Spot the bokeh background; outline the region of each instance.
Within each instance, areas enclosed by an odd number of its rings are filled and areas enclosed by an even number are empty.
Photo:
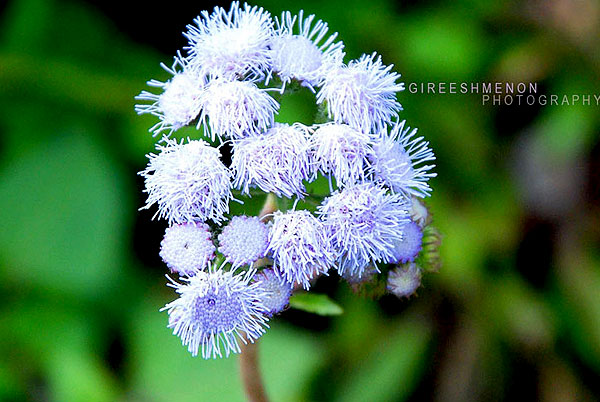
[[[142,1],[4,0],[0,4],[0,401],[242,401],[236,357],[212,362],[192,357],[166,327],[167,315],[157,310],[175,296],[166,283],[158,249],[166,223],[151,220],[153,211],[136,211],[143,204],[142,183],[136,173],[145,167],[145,154],[153,150],[154,140],[147,131],[155,119],[134,115],[134,99],[149,78],[168,79],[161,67],[186,43],[181,33],[202,9],[212,9],[217,3],[172,1],[156,3]],[[406,91],[398,96],[405,109],[401,114],[429,140],[438,157],[433,196],[428,202],[443,238],[441,271],[426,276],[417,297],[402,301],[389,296],[379,300],[357,297],[333,276],[319,281],[315,288],[336,300],[346,310],[342,316],[322,317],[290,309],[274,321],[261,342],[261,363],[267,390],[274,401],[338,401],[593,400],[600,397],[600,135],[599,106],[483,106],[479,95],[411,94]],[[347,60],[377,50],[408,82],[537,82],[543,94],[600,94],[600,5],[594,0],[454,1],[329,0],[284,1],[264,0],[260,4],[276,15],[285,9],[307,11],[328,22],[346,44]],[[300,97],[282,109],[282,121],[300,119],[307,110]]]

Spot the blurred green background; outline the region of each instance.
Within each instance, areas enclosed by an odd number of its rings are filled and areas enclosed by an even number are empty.
[[[134,99],[149,78],[168,79],[158,62],[168,63],[185,42],[181,33],[202,9],[212,9],[216,3],[37,0],[4,0],[0,10],[0,401],[240,401],[243,397],[237,371],[237,357],[209,362],[191,356],[166,327],[167,315],[157,311],[175,295],[166,283],[157,251],[166,222],[150,220],[153,212],[136,210],[143,204],[142,183],[137,175],[155,141],[147,131],[155,119],[134,115]],[[389,296],[377,301],[353,295],[348,286],[331,278],[319,282],[316,288],[338,301],[346,313],[330,319],[292,310],[275,319],[261,342],[261,361],[266,387],[273,401],[338,401],[593,400],[600,397],[600,122],[598,106],[482,106],[480,95],[412,94],[405,91],[398,97],[406,110],[400,115],[429,140],[438,157],[433,197],[428,201],[443,237],[441,271],[426,276],[417,297],[402,301]],[[537,82],[541,92],[549,94],[600,94],[600,4],[593,0],[463,1],[394,2],[390,0],[263,1],[259,4],[277,15],[284,10],[305,10],[328,22],[346,44],[347,60],[377,50],[408,82]],[[281,120],[301,119],[306,108],[292,97],[282,111]]]

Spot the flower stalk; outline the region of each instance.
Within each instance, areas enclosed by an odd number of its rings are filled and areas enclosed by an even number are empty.
[[[242,352],[239,357],[240,374],[246,397],[249,402],[267,402],[268,398],[263,383],[259,363],[259,348],[258,341],[253,342],[255,343],[250,342],[242,346],[241,350]],[[277,210],[277,198],[271,193],[269,193],[261,210],[258,216],[262,219],[271,214]]]
[[[249,402],[267,402],[268,398],[263,383],[259,365],[259,349],[258,340],[257,342],[244,344],[241,349],[242,351],[239,357],[240,374],[246,397]]]

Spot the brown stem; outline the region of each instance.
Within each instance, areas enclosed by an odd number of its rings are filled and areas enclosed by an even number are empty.
[[[256,340],[255,343],[249,343],[242,346],[242,350],[239,359],[241,378],[243,383],[246,396],[249,402],[268,402],[268,398],[265,391],[260,372],[258,358],[258,344]]]
[[[249,342],[242,346],[239,359],[240,373],[247,399],[250,402],[268,402],[268,398],[264,387],[260,371],[258,358],[258,340],[253,343]],[[272,194],[268,194],[267,198],[263,207],[258,216],[262,218],[272,213],[277,210],[277,206],[276,197]]]

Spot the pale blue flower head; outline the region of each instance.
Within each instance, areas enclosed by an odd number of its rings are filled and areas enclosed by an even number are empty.
[[[271,267],[260,271],[254,276],[254,280],[258,283],[260,288],[265,292],[262,301],[268,311],[267,315],[270,317],[283,311],[288,304],[292,293],[292,285],[284,279],[277,275]]]
[[[435,156],[429,147],[429,143],[421,137],[414,138],[417,132],[417,128],[411,129],[402,121],[394,125],[389,133],[383,132],[379,139],[373,145],[374,152],[371,161],[374,180],[388,186],[392,191],[410,196],[425,197],[430,195],[431,189],[428,182],[431,177],[435,177],[436,173],[430,171],[436,166],[424,163],[435,160]]]
[[[254,135],[265,131],[273,124],[274,116],[279,108],[278,102],[270,96],[266,90],[258,88],[254,83],[246,81],[229,81],[221,79],[210,81],[202,95],[202,108],[199,119],[198,128],[203,124],[214,142],[215,136],[238,139]]]
[[[349,184],[353,184],[365,177],[365,173],[368,166],[368,158],[371,154],[372,150],[370,146],[371,136],[354,129],[346,124],[326,123],[327,124],[316,125],[315,130],[312,136],[313,150],[314,168],[320,171],[325,175],[333,175],[339,187]]]
[[[264,257],[268,244],[268,228],[258,217],[238,216],[234,216],[218,237],[219,241],[219,251],[225,256],[225,261],[231,263],[234,268],[246,265],[252,264],[259,259]]]
[[[333,262],[333,258],[322,222],[305,209],[283,213],[278,211],[274,213],[270,231],[268,253],[273,258],[275,271],[288,282],[294,284],[301,284],[305,289],[309,288],[311,280],[322,274],[327,273]]]
[[[243,194],[249,194],[251,188],[257,187],[266,192],[271,192],[280,197],[284,196],[290,198],[295,196],[302,197],[305,191],[303,180],[312,180],[312,173],[310,151],[310,142],[306,127],[300,124],[289,125],[285,124],[276,124],[263,135],[253,136],[234,142],[231,168],[235,176],[233,184],[235,188],[240,189]]]
[[[254,272],[236,273],[212,267],[208,272],[200,272],[189,278],[183,278],[184,283],[171,281],[171,285],[181,297],[166,305],[161,311],[167,310],[169,317],[168,328],[173,329],[173,333],[179,337],[192,355],[197,356],[200,350],[203,358],[228,357],[230,353],[240,353],[239,339],[244,343],[248,341],[253,342],[263,334],[267,325],[266,309],[261,300],[264,298],[264,291],[258,284],[250,282]]]
[[[368,266],[380,262],[388,263],[394,259],[393,248],[395,243],[402,239],[404,226],[408,221],[408,207],[405,198],[398,194],[391,194],[384,188],[369,182],[347,187],[325,199],[324,203],[317,208],[326,228],[328,240],[331,244],[338,257],[337,266],[340,275],[346,274],[361,278]]]
[[[149,129],[155,136],[164,131],[168,131],[168,135],[182,127],[191,123],[199,114],[201,107],[201,100],[206,82],[205,77],[187,67],[180,57],[176,57],[173,66],[169,68],[163,64],[160,65],[173,76],[169,81],[163,82],[152,80],[148,81],[147,85],[162,89],[162,93],[156,94],[143,90],[136,98],[138,100],[149,101],[153,103],[136,105],[135,109],[138,114],[144,114],[148,113],[158,117],[160,121]]]
[[[210,228],[207,224],[198,222],[192,222],[175,225],[167,228],[163,239],[161,243],[160,255],[171,271],[182,275],[193,276],[199,271],[204,269],[208,266],[210,261],[215,257],[215,247],[211,238]]]
[[[391,293],[400,298],[404,297],[408,297],[415,293],[421,283],[421,269],[414,263],[411,263],[399,266],[390,271],[388,275],[387,286],[387,290]]]
[[[158,204],[158,210],[155,216],[167,219],[169,224],[211,220],[219,224],[229,209],[229,202],[232,197],[230,181],[231,175],[229,171],[220,160],[220,151],[216,148],[209,146],[206,142],[197,140],[190,140],[186,143],[168,139],[164,139],[164,143],[156,146],[159,154],[148,154],[149,162],[145,170],[139,173],[145,180],[145,191],[148,195],[146,204],[143,208],[147,209],[154,204]]]
[[[271,42],[272,69],[280,78],[284,85],[293,80],[297,80],[314,92],[314,86],[319,86],[323,80],[327,71],[342,64],[344,55],[342,42],[335,42],[337,32],[327,36],[328,24],[318,19],[313,25],[315,16],[311,15],[305,18],[302,9],[297,16],[293,16],[289,11],[282,13],[281,20],[276,18],[276,33]]]
[[[186,48],[188,52],[188,62],[208,75],[216,77],[224,77],[229,79],[258,78],[263,77],[270,67],[270,54],[269,49],[270,39],[273,33],[273,22],[269,13],[261,8],[245,4],[242,8],[236,0],[228,11],[220,7],[216,7],[211,15],[205,10],[195,20],[195,25],[188,25],[188,30],[185,34],[190,43]]]
[[[402,239],[395,242],[392,250],[393,258],[391,262],[398,263],[405,263],[414,261],[421,249],[422,245],[423,232],[417,223],[411,220],[404,226]]]
[[[317,103],[326,102],[329,116],[336,122],[345,123],[365,133],[379,132],[403,109],[396,99],[396,92],[404,90],[404,84],[396,82],[400,75],[390,70],[394,65],[384,66],[380,57],[374,53],[369,56],[364,54],[360,59],[349,62],[347,66],[343,65],[329,70],[320,90],[317,95]]]

